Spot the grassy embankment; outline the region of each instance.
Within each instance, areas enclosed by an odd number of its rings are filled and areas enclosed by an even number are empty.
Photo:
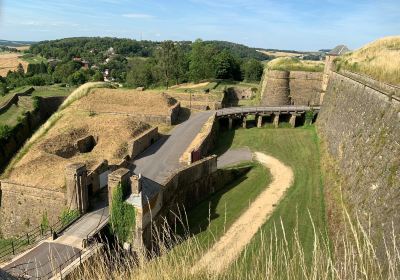
[[[282,58],[278,58],[271,61],[267,64],[267,68],[271,70],[288,71],[297,71],[318,72],[322,72],[324,69],[324,63],[319,61],[312,61],[300,60],[299,58],[281,57]]]
[[[341,57],[337,58],[336,62],[337,70],[342,69],[367,75],[373,78],[383,82],[391,83],[396,85],[400,85],[400,36],[393,36],[380,39],[369,44],[351,53],[349,53]]]

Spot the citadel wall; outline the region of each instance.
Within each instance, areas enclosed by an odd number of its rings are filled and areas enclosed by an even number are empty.
[[[327,161],[333,160],[333,164],[327,168],[326,172],[337,172],[342,190],[346,206],[354,218],[358,217],[366,229],[371,229],[374,240],[382,240],[383,236],[389,242],[392,232],[392,221],[394,226],[394,232],[398,237],[400,230],[400,213],[399,209],[400,203],[400,98],[395,95],[399,88],[385,84],[380,87],[379,82],[358,74],[345,72],[341,73],[331,72],[326,92],[317,123],[318,131],[322,141]],[[334,185],[326,185],[326,190],[330,192]],[[382,242],[380,248],[384,248]]]

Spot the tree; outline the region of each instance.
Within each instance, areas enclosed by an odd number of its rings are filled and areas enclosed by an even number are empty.
[[[25,73],[23,65],[20,63],[19,63],[16,71],[20,76],[24,76]]]
[[[251,59],[244,63],[243,65],[244,79],[249,82],[259,82],[261,79],[263,72],[263,66],[261,62],[255,59]]]
[[[79,85],[84,84],[87,80],[87,78],[82,71],[78,71],[72,74],[68,77],[68,82],[72,85]]]
[[[240,64],[233,56],[228,50],[224,50],[218,54],[214,57],[215,71],[215,78],[220,79],[228,79],[241,80]]]
[[[93,81],[104,81],[104,79],[103,75],[100,71],[96,71],[92,78]]]
[[[177,45],[176,46],[176,51],[177,55],[176,59],[175,66],[173,69],[172,75],[175,80],[176,84],[179,84],[180,82],[187,81],[187,73],[189,69],[188,58],[185,54],[185,53],[181,46],[179,44]]]
[[[205,44],[201,39],[194,41],[189,57],[190,62],[189,63],[189,76],[191,81],[197,82],[201,80],[206,79],[213,78],[215,74],[214,67],[212,59],[217,52],[215,48],[214,48],[212,44]]]
[[[8,91],[7,84],[0,81],[0,96],[3,96],[8,93]]]
[[[131,86],[138,87],[149,87],[157,82],[157,81],[153,72],[155,69],[152,61],[148,59],[135,58],[129,61],[128,69],[129,68],[126,79],[127,84]]]
[[[53,78],[55,82],[64,82],[64,83],[68,82],[69,77],[75,72],[81,68],[81,64],[73,61],[69,61],[69,62],[57,65],[55,69],[53,74]]]
[[[177,70],[178,66],[178,58],[179,56],[177,47],[173,41],[166,41],[162,43],[160,48],[157,52],[157,57],[158,65],[160,68],[165,84],[165,85],[168,90],[170,79],[174,77],[179,76],[179,70]]]

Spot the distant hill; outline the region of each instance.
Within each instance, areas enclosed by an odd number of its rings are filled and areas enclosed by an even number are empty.
[[[0,39],[0,46],[17,47],[25,46],[30,45],[31,45],[36,42],[30,41],[11,41]]]
[[[272,57],[264,53],[259,52],[258,53],[257,48],[251,48],[247,46],[240,44],[224,41],[219,41],[213,40],[215,41],[205,41],[206,43],[210,43],[214,44],[217,48],[221,49],[228,49],[234,54],[239,57],[243,59],[247,58],[251,58],[256,59],[261,61],[266,60],[270,60]]]
[[[96,54],[103,53],[111,50],[116,53],[126,57],[136,56],[145,57],[149,57],[154,56],[156,49],[160,46],[161,42],[151,41],[140,41],[123,38],[99,37],[79,37],[75,38],[69,38],[39,42],[32,45],[31,50],[32,54],[39,54],[44,57],[49,58],[57,58],[63,60],[69,59],[76,56],[82,57],[89,60],[97,63]],[[268,55],[258,52],[257,49],[240,44],[223,41],[203,41],[212,45],[219,50],[228,49],[234,55],[243,59],[255,59],[262,61],[272,59]],[[192,41],[178,41],[185,52],[189,52],[192,45]]]

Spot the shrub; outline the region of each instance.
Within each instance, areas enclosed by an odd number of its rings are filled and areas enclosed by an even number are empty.
[[[9,138],[12,134],[12,129],[7,125],[0,125],[0,139],[4,139],[5,140]]]
[[[60,218],[62,226],[64,226],[68,225],[74,220],[78,217],[79,217],[79,213],[78,210],[64,209],[62,213],[61,214]]]

